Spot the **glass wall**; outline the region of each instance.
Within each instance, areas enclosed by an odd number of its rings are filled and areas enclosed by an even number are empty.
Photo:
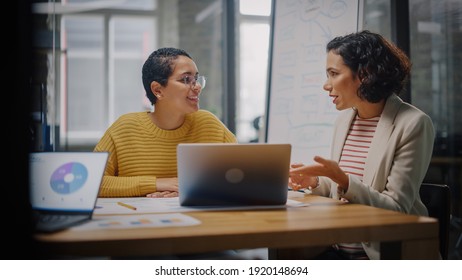
[[[263,129],[260,129],[265,111],[267,92],[268,58],[269,54],[270,30],[271,0],[239,0],[238,16],[239,34],[237,38],[237,65],[239,65],[238,78],[238,98],[236,122],[237,124],[237,137],[240,142],[258,142],[264,140]]]
[[[106,129],[121,115],[128,112],[152,110],[152,106],[146,98],[141,79],[141,66],[152,51],[160,47],[176,47],[184,49],[193,57],[199,69],[209,80],[201,98],[201,107],[211,111],[223,120],[226,91],[224,84],[225,55],[223,49],[226,34],[223,33],[223,0],[156,0],[110,1],[68,0],[64,1],[37,2],[33,6],[33,11],[36,22],[34,32],[39,39],[35,42],[36,63],[41,72],[36,74],[37,92],[42,91],[46,122],[39,114],[34,114],[37,125],[35,132],[46,145],[35,145],[34,150],[92,150]],[[39,44],[46,45],[42,50]]]
[[[42,82],[46,90],[47,122],[44,126],[47,133],[40,142],[47,142],[48,146],[37,146],[36,149],[72,150],[87,150],[93,147],[109,125],[123,113],[153,109],[145,96],[141,81],[141,66],[150,52],[159,47],[170,46],[183,48],[193,56],[201,72],[207,76],[207,86],[201,97],[201,107],[211,111],[224,121],[231,117],[236,123],[236,134],[240,142],[259,141],[258,127],[265,108],[271,8],[271,0],[235,1],[235,14],[236,24],[234,38],[236,53],[235,69],[227,69],[225,54],[227,41],[225,31],[224,16],[225,0],[150,0],[99,2],[84,0],[67,0],[35,3],[34,14],[42,23],[36,25],[36,34],[50,34],[40,39],[47,41],[48,67],[47,77]],[[236,93],[229,93],[225,81],[230,73],[236,76]],[[226,103],[235,101],[236,115],[226,116]],[[228,94],[235,94],[235,98],[228,99]]]
[[[451,0],[410,0],[410,36],[411,56],[413,63],[413,68],[411,84],[411,95],[412,103],[426,112],[431,116],[436,129],[437,134],[433,154],[432,164],[427,176],[427,181],[438,183],[446,183],[451,187],[453,202],[453,212],[456,216],[462,217],[461,201],[462,173],[462,73],[459,69],[462,67],[462,2]]]
[[[410,102],[431,116],[436,130],[436,136],[432,161],[425,180],[430,183],[448,184],[451,188],[453,214],[458,217],[462,217],[461,201],[462,169],[462,97],[460,93],[462,88],[462,73],[458,70],[462,65],[462,2],[453,0],[409,0],[409,27],[398,26],[398,28],[409,28],[410,39],[410,57],[413,65],[410,83]],[[381,33],[388,38],[392,38],[391,29],[391,0],[366,0],[364,8],[364,28]]]

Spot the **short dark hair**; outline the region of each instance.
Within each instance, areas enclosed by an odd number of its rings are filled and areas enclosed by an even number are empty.
[[[408,57],[402,50],[379,34],[365,30],[359,32],[337,37],[333,39],[327,44],[326,51],[331,51],[341,56],[346,66],[350,68],[354,75],[359,77],[361,84],[358,90],[358,96],[372,103],[376,103],[387,98],[394,93],[399,95],[409,78],[411,67],[411,63]]]
[[[192,59],[190,55],[185,51],[181,49],[169,47],[158,49],[152,52],[145,62],[142,68],[142,80],[144,88],[145,89],[147,98],[148,98],[153,106],[156,103],[157,99],[153,92],[151,90],[150,86],[153,81],[157,82],[163,86],[166,86],[169,78],[173,72],[173,65],[175,60],[180,56],[185,56]]]

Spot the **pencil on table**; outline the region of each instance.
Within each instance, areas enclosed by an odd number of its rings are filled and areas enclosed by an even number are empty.
[[[138,209],[137,208],[131,205],[121,202],[117,202],[118,205],[134,210]]]

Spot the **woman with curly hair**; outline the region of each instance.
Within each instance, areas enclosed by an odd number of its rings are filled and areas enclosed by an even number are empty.
[[[327,159],[319,156],[314,157],[314,164],[306,165],[294,162],[291,166],[289,185],[295,190],[309,188],[315,194],[336,198],[349,203],[357,203],[417,215],[429,215],[419,196],[419,189],[429,166],[432,154],[435,133],[431,118],[414,106],[405,102],[398,96],[403,89],[410,73],[411,64],[404,52],[380,35],[367,30],[342,36],[336,37],[327,44],[326,81],[323,87],[328,93],[337,110],[342,111],[336,120],[331,148],[331,158]],[[335,244],[319,255],[317,259],[380,259],[380,244],[375,242],[363,243]]]

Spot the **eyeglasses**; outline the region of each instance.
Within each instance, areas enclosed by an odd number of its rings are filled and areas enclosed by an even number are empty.
[[[196,77],[191,75],[187,75],[183,77],[182,76],[181,80],[185,85],[189,85],[191,88],[192,89],[197,85],[199,85],[203,90],[206,84],[206,78],[203,76],[198,76]]]

